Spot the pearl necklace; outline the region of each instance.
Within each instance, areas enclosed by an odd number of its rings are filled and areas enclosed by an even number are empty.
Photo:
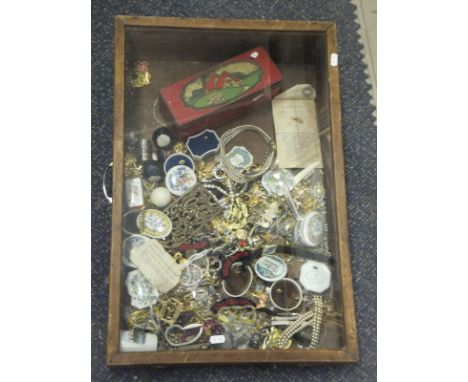
[[[250,182],[259,177],[267,171],[273,165],[276,151],[276,145],[273,139],[261,129],[254,125],[241,125],[225,132],[220,139],[220,154],[219,154],[221,162],[229,178],[234,182],[243,184],[244,183]],[[266,153],[264,162],[262,166],[254,171],[246,174],[243,173],[233,166],[226,156],[226,145],[241,133],[249,131],[254,132],[262,136],[265,141],[269,146],[269,148]]]

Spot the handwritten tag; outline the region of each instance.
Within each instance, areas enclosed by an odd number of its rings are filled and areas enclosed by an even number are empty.
[[[131,260],[150,283],[155,288],[161,293],[165,293],[172,289],[178,284],[181,274],[181,270],[179,266],[169,253],[167,253],[160,243],[156,240],[149,240],[137,248],[130,255]]]
[[[304,168],[314,162],[318,162],[317,167],[322,168],[322,157],[315,102],[316,92],[313,86],[308,84],[300,84],[288,89],[274,98],[272,102],[273,114],[276,135],[278,159],[280,168]]]

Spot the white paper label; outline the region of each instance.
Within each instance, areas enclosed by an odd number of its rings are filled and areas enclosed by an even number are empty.
[[[223,335],[211,335],[209,339],[210,344],[220,344],[225,342],[225,336]]]
[[[331,66],[335,67],[336,66],[338,65],[338,54],[334,53],[332,53],[330,58],[330,62]]]
[[[172,257],[171,255],[167,253],[160,243],[156,240],[148,240],[147,242],[136,248],[132,252],[130,256],[131,260],[150,283],[155,288],[162,293],[166,293],[177,285],[179,281],[181,273],[180,267]]]
[[[310,84],[300,84],[289,89],[275,97],[272,102],[273,114],[276,136],[278,155],[278,159],[280,168],[304,168],[313,162],[318,162],[317,168],[322,168],[322,158],[316,111],[315,98],[315,90]]]

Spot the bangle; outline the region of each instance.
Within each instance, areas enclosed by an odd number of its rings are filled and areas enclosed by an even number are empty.
[[[164,333],[165,338],[168,344],[174,347],[189,345],[195,343],[202,336],[203,332],[203,325],[199,323],[195,323],[182,327],[179,325],[171,325],[167,327]],[[188,334],[184,332],[189,332]]]
[[[246,294],[249,290],[252,284],[254,278],[252,269],[247,265],[245,269],[247,269],[248,277],[248,282],[243,286],[243,290],[239,291],[235,294],[233,293],[236,293],[231,290],[232,291],[228,291],[226,285],[226,280],[222,280],[221,285],[223,291],[227,296],[232,297],[240,297]]]
[[[242,125],[229,130],[220,137],[220,156],[221,162],[227,174],[232,181],[239,183],[246,183],[252,181],[265,173],[273,165],[275,156],[276,145],[273,139],[261,129],[254,125]],[[249,173],[245,174],[234,167],[226,157],[226,145],[240,134],[248,131],[255,132],[262,136],[265,141],[269,146],[269,148],[265,154],[265,159],[263,164],[257,169]]]

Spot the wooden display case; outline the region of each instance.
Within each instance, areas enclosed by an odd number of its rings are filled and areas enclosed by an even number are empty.
[[[143,365],[221,364],[279,364],[346,363],[358,361],[358,349],[353,296],[350,254],[348,244],[347,211],[345,185],[336,30],[335,23],[300,21],[200,19],[127,16],[116,16],[115,21],[115,63],[112,233],[107,358],[108,366]],[[323,161],[323,180],[325,185],[329,250],[334,260],[332,297],[336,305],[338,325],[323,328],[325,341],[316,349],[244,349],[162,350],[147,352],[122,352],[120,348],[120,332],[125,326],[123,310],[126,303],[125,277],[128,270],[122,262],[123,222],[123,216],[126,211],[124,180],[124,161],[127,131],[150,129],[154,121],[152,117],[153,103],[160,89],[258,46],[265,48],[282,73],[282,89],[287,89],[298,83],[312,84],[316,91],[317,117]],[[215,130],[219,136],[235,126],[249,124],[260,126],[272,138],[275,134],[270,101],[256,109],[219,124]],[[128,73],[133,62],[139,60],[148,62],[151,75],[151,86],[144,87],[128,95]],[[242,142],[255,156],[262,151],[261,145],[250,137]]]

